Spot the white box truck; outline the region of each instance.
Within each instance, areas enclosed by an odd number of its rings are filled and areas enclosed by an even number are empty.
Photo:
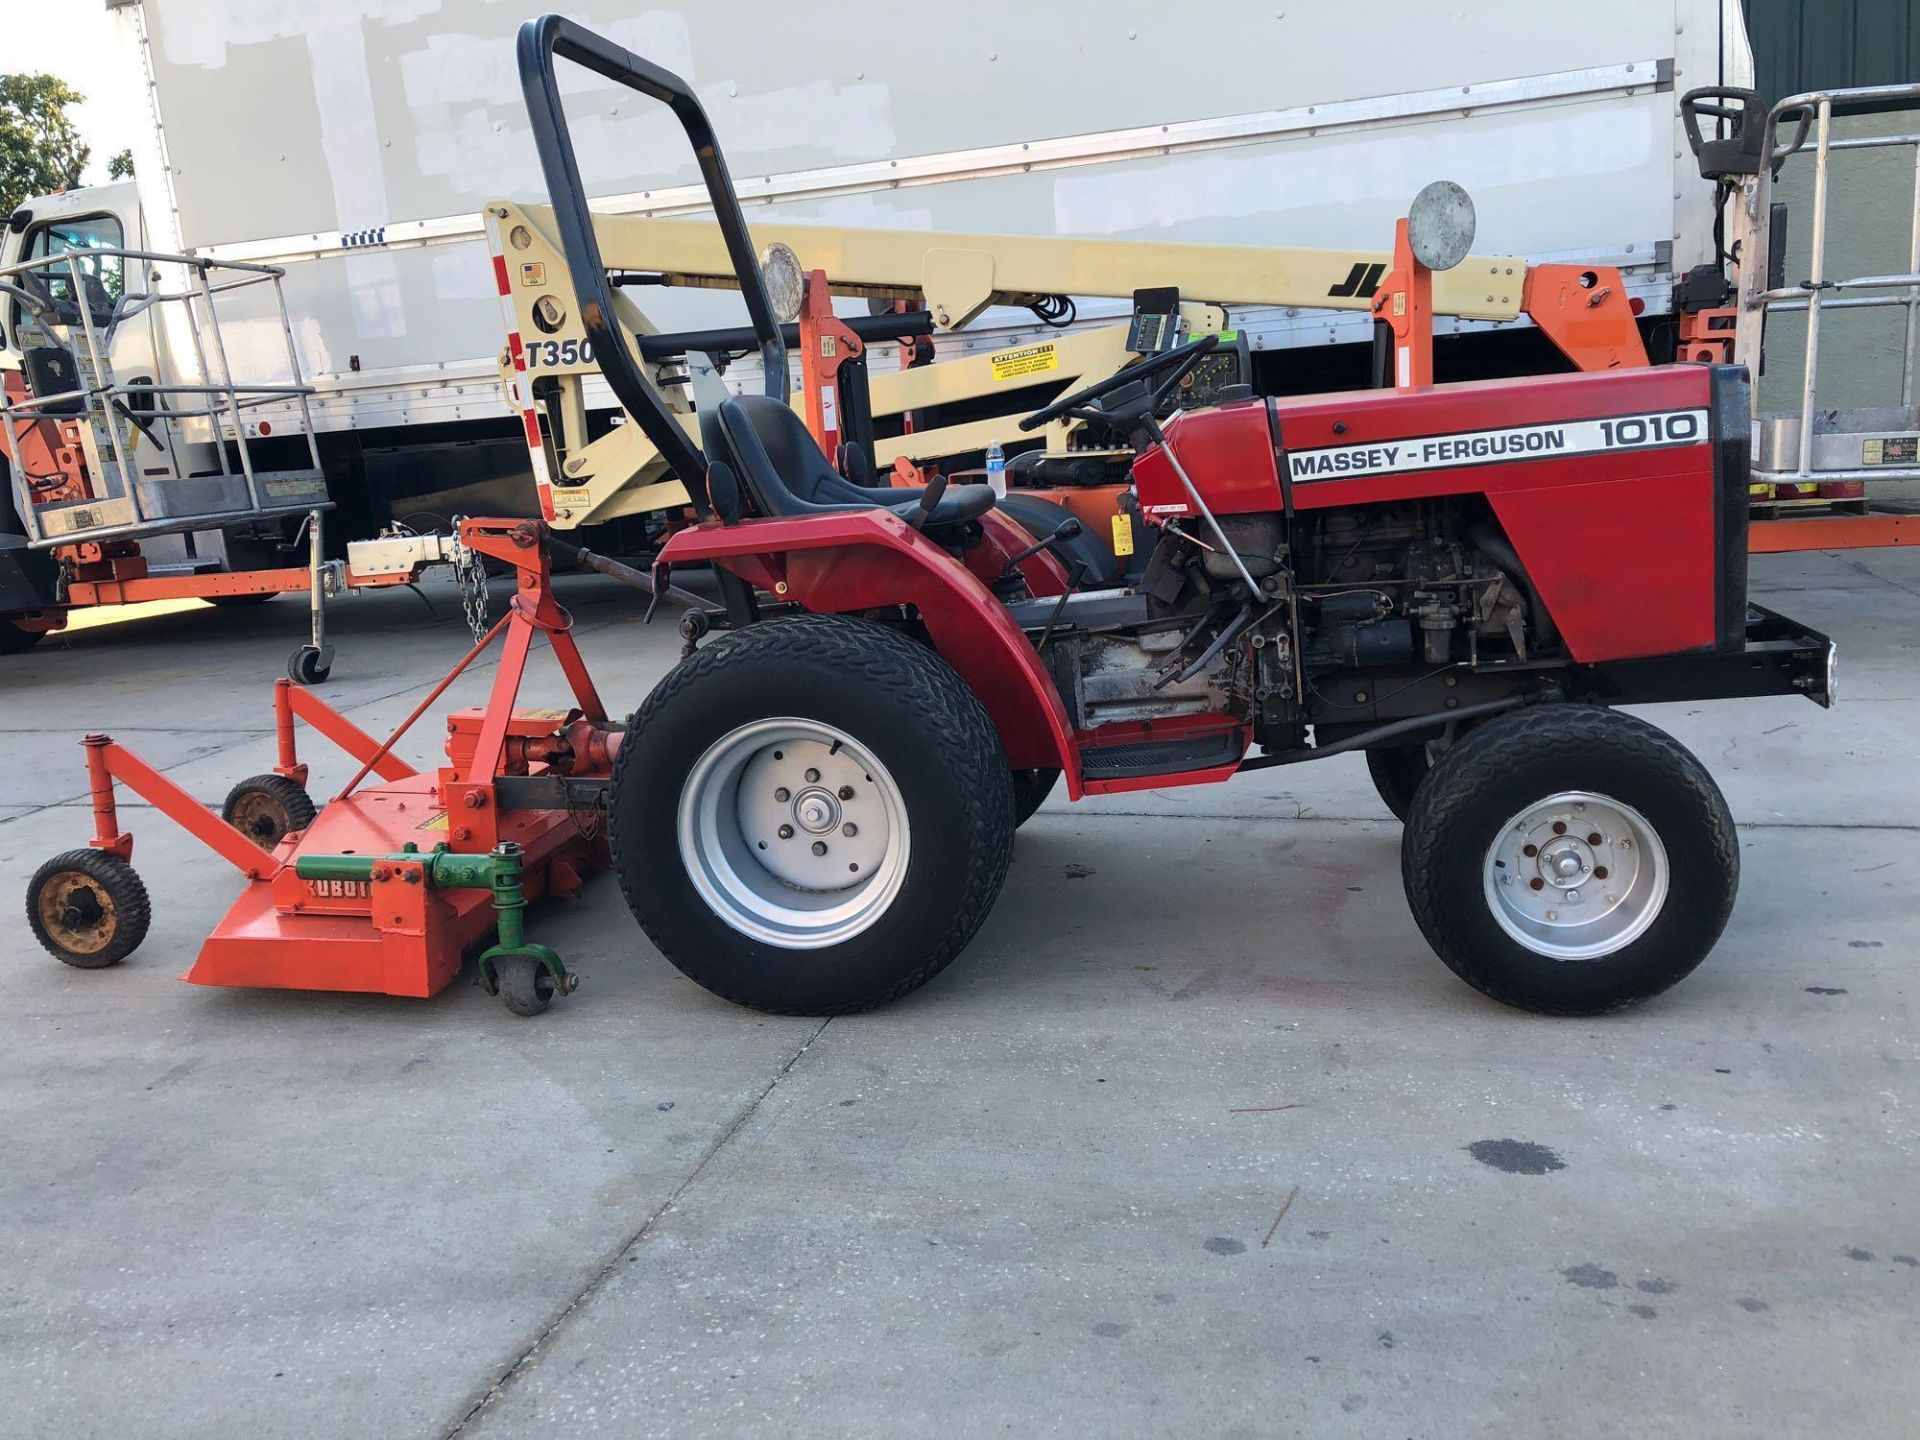
[[[1382,244],[1411,196],[1432,178],[1458,180],[1475,198],[1482,240],[1503,254],[1617,265],[1650,324],[1671,311],[1675,278],[1714,257],[1714,193],[1695,173],[1675,97],[1691,85],[1752,83],[1739,0],[1627,0],[1600,13],[1574,0],[1478,0],[1468,10],[1391,0],[1362,14],[1334,0],[1222,0],[1201,10],[1157,0],[909,6],[865,0],[812,9],[762,0],[638,9],[622,0],[580,0],[569,13],[692,82],[723,140],[751,218],[907,229],[1329,247]],[[394,521],[441,527],[452,513],[533,513],[526,449],[497,382],[502,323],[479,211],[494,196],[546,200],[515,77],[513,30],[537,8],[477,0],[105,0],[150,101],[150,124],[134,139],[135,181],[28,201],[0,234],[0,266],[73,244],[104,244],[282,267],[291,333],[340,541]],[[570,79],[569,106],[588,184],[608,213],[688,215],[704,206],[696,177],[664,114],[581,72]],[[1367,316],[1269,308],[1234,313],[1270,389],[1362,383]],[[223,326],[232,369],[266,385],[289,379],[285,339],[266,286],[252,311],[239,295]],[[737,323],[737,296],[671,290],[647,295],[647,313],[666,329]],[[158,308],[114,343],[142,349],[160,376],[195,372],[188,336]],[[305,448],[294,404],[262,398],[242,421],[271,467],[276,443]],[[18,514],[0,511],[0,614],[29,586]],[[1026,311],[991,312],[941,354],[1002,347],[1036,324]],[[215,530],[179,539],[171,564],[235,565],[258,552]],[[1485,369],[1533,368],[1528,337],[1488,336]],[[0,297],[0,369],[18,368],[19,302]],[[1083,304],[1080,323],[1112,321],[1124,304]],[[757,387],[750,360],[727,371],[731,388]]]

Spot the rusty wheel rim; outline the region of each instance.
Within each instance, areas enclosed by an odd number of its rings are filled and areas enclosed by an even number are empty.
[[[272,850],[291,829],[291,818],[283,804],[265,791],[252,791],[239,798],[231,807],[231,825],[263,848]]]
[[[112,897],[95,877],[76,871],[66,871],[51,877],[41,889],[37,901],[38,915],[47,933],[71,953],[85,955],[97,954],[112,943],[117,927],[117,911]]]

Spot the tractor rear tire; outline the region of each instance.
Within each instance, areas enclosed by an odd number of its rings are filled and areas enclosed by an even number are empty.
[[[699,651],[668,673],[633,716],[612,775],[609,825],[614,867],[631,911],[662,954],[695,982],[735,1003],[774,1013],[832,1015],[866,1010],[911,992],[947,966],[971,939],[999,895],[1010,862],[1016,809],[1010,770],[992,720],[965,681],[931,650],[879,625],[846,617],[801,615],[757,623]]]
[[[1368,771],[1378,794],[1394,817],[1404,823],[1408,817],[1414,795],[1432,767],[1425,741],[1408,745],[1388,745],[1366,749],[1365,754]]]
[[[1637,718],[1596,707],[1558,704],[1505,713],[1476,728],[1443,753],[1415,795],[1403,838],[1402,869],[1408,902],[1422,933],[1451,970],[1492,999],[1539,1014],[1597,1015],[1642,1001],[1678,983],[1707,956],[1727,923],[1738,886],[1739,854],[1734,825],[1723,797],[1700,762],[1671,737]]]
[[[106,851],[90,848],[63,853],[42,864],[29,882],[26,912],[35,937],[57,960],[76,969],[103,969],[118,963],[141,944],[150,927],[151,907],[143,882],[127,862]]]
[[[1060,770],[1054,766],[1036,769],[1012,771],[1015,808],[1015,827],[1022,826],[1038,809],[1055,787],[1060,777]]]

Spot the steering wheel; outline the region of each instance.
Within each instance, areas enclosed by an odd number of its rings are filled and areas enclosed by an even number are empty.
[[[1207,335],[1141,362],[1063,398],[1019,420],[1018,429],[1029,432],[1062,417],[1104,424],[1122,423],[1119,412],[1093,407],[1093,403],[1130,387],[1137,387],[1146,401],[1145,405],[1129,404],[1128,410],[1138,409],[1143,417],[1153,415],[1165,398],[1200,359],[1218,346],[1218,335]],[[1149,383],[1160,374],[1167,377],[1154,386]]]

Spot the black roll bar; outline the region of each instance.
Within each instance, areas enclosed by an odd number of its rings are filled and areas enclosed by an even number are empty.
[[[697,514],[709,514],[705,455],[669,411],[646,377],[615,320],[613,293],[601,255],[554,71],[554,56],[563,57],[670,107],[688,136],[744,296],[761,357],[767,394],[785,404],[789,396],[785,345],[771,305],[742,210],[709,119],[686,82],[561,15],[548,14],[522,24],[517,41],[518,68],[532,132],[586,329],[597,361],[615,395],[686,486]]]

